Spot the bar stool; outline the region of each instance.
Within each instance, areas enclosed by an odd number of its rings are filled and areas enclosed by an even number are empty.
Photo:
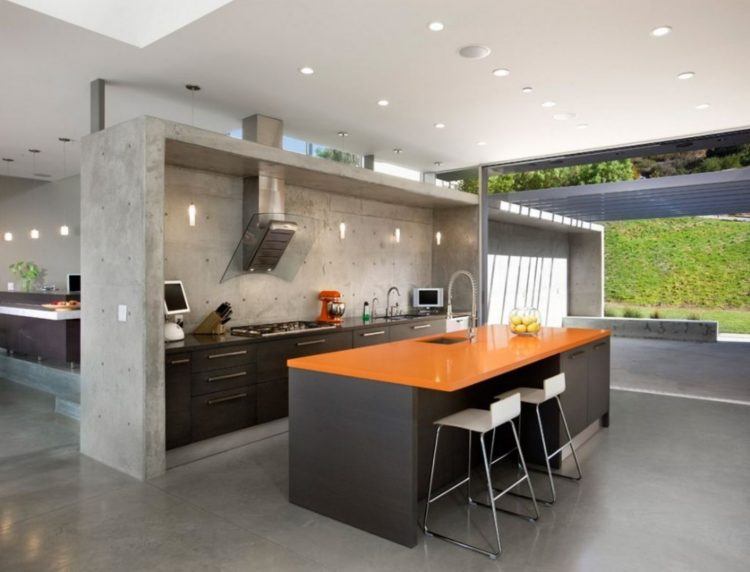
[[[544,380],[543,388],[530,388],[526,387],[516,388],[495,397],[500,400],[507,399],[510,394],[519,394],[521,402],[535,405],[536,413],[550,486],[551,494],[551,500],[539,499],[549,505],[556,503],[556,492],[552,475],[559,477],[579,481],[582,475],[578,458],[572,440],[565,414],[558,396],[565,391],[565,374],[561,373]],[[552,399],[556,401],[567,436],[568,441],[549,455],[544,434],[540,411],[540,405]],[[578,477],[551,471],[550,460],[562,452],[569,445],[577,468]]]
[[[533,521],[540,517],[529,475],[524,460],[515,426],[512,421],[520,415],[520,397],[517,392],[491,404],[489,411],[478,409],[466,409],[438,420],[434,423],[437,427],[430,476],[429,486],[424,515],[423,530],[426,535],[436,537],[461,547],[478,552],[494,560],[501,552],[500,537],[496,511],[501,510]],[[453,538],[441,534],[429,529],[428,524],[430,504],[440,499],[467,482],[468,502],[471,505],[479,504],[492,510],[497,550],[492,552]],[[469,438],[469,457],[467,477],[433,497],[432,492],[436,461],[440,434],[443,427],[452,427],[467,431]],[[485,434],[506,423],[510,423],[518,450],[524,474],[519,480],[494,495],[485,440]],[[479,502],[471,498],[471,450],[473,433],[478,433],[481,446],[484,470],[487,482],[488,503]],[[495,501],[525,481],[528,482],[535,511],[536,517],[521,514],[497,508]]]

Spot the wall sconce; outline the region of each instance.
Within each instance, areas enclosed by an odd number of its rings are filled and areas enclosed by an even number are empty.
[[[60,228],[60,235],[63,236],[69,236],[69,227],[66,225],[62,225]]]
[[[435,235],[436,244],[439,246],[441,245],[442,239],[442,233],[439,231],[437,231]]]
[[[346,238],[346,223],[342,221],[339,225],[339,231],[340,239],[343,240]]]
[[[4,235],[4,240],[7,242],[9,242],[13,240],[13,236],[12,232],[5,232]]]
[[[30,232],[30,238],[33,239],[39,239],[40,235],[40,233],[38,229],[32,229]]]
[[[192,203],[191,203],[188,208],[189,226],[194,227],[196,224],[196,215],[197,211],[196,206]]]
[[[394,234],[394,238],[396,243],[400,243],[401,235],[401,233],[400,228],[396,228]]]

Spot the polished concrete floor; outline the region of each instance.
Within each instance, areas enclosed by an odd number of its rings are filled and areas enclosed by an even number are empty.
[[[747,406],[616,391],[612,395],[611,427],[598,433],[580,449],[585,479],[579,483],[560,480],[558,505],[542,508],[542,519],[535,524],[504,514],[499,515],[504,552],[497,562],[431,538],[422,539],[415,549],[404,548],[287,503],[287,437],[282,435],[174,469],[164,476],[144,484],[79,455],[65,423],[29,407],[28,414],[50,445],[40,449],[41,440],[19,412],[0,419],[0,571],[146,571],[254,571],[325,570],[348,571],[493,571],[746,570],[750,549],[750,493],[747,484],[750,473],[750,410]],[[459,491],[434,507],[434,527],[480,543],[490,538],[489,511],[478,506],[467,510]],[[0,381],[2,405],[13,399],[14,391]],[[544,483],[537,474],[534,480],[540,493]],[[28,439],[29,451],[23,452],[23,440]]]
[[[617,388],[638,391],[646,391],[702,398],[742,402],[750,404],[750,342],[699,343],[619,338],[612,338],[612,385]]]

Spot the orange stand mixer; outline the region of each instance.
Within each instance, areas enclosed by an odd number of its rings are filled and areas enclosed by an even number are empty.
[[[341,301],[341,292],[331,290],[329,291],[321,291],[319,294],[319,299],[322,303],[321,312],[317,320],[318,322],[334,324],[341,323],[343,315],[345,311],[345,303]]]

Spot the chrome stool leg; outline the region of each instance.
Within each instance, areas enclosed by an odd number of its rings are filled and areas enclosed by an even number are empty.
[[[582,474],[579,462],[575,448],[573,444],[573,440],[571,435],[565,414],[558,396],[555,396],[556,401],[562,418],[565,429],[568,439],[568,445],[570,446],[578,474],[578,477],[568,477],[564,475],[557,475],[562,476],[565,478],[571,478],[575,480],[579,480],[582,478]]]

